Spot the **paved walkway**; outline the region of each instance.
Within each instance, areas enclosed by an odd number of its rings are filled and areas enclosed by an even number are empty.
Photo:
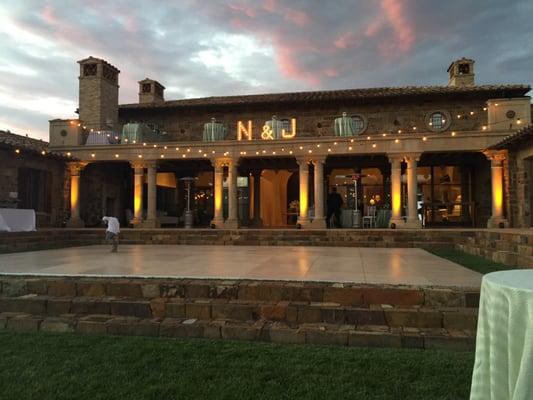
[[[110,246],[91,246],[8,254],[0,254],[0,273],[72,275],[136,276],[247,279],[287,280],[426,285],[463,286],[480,286],[482,275],[418,248],[374,248],[243,246],[136,245],[125,245],[119,247],[119,252],[115,254],[110,253]]]

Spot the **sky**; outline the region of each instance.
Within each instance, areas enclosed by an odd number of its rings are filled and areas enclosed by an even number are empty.
[[[475,59],[476,83],[533,83],[533,0],[527,0],[159,0],[49,0],[1,0],[0,5],[0,129],[48,140],[48,120],[55,118],[75,118],[78,99],[78,60],[91,56],[103,58],[121,70],[119,77],[121,104],[138,102],[138,81],[147,77],[157,80],[166,87],[165,99],[276,92],[418,85],[445,85],[448,79],[447,68],[454,59],[465,57]]]

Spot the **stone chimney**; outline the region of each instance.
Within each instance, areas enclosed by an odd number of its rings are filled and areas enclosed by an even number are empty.
[[[114,130],[118,129],[118,96],[119,92],[118,77],[120,71],[115,67],[102,59],[95,58],[91,57],[78,61],[80,65],[79,86],[79,117],[81,124],[87,127],[87,129],[102,130]]]
[[[475,86],[475,79],[474,66],[475,60],[463,58],[452,62],[447,71],[449,74],[449,79],[448,86],[454,86],[458,87],[467,86]]]
[[[164,103],[164,93],[165,87],[158,82],[149,78],[145,78],[144,80],[139,81],[139,104],[152,103]]]

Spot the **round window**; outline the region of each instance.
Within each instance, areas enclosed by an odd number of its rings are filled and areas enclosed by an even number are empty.
[[[63,129],[63,130],[60,131],[60,135],[63,137],[66,137],[67,135],[67,131]]]
[[[360,133],[364,130],[365,126],[365,122],[363,118],[362,117],[358,115],[355,115],[351,117],[354,124],[355,132],[356,133]]]
[[[444,116],[441,112],[436,112],[431,114],[429,124],[433,129],[438,130],[443,129],[443,126],[444,128],[446,122],[446,118]]]

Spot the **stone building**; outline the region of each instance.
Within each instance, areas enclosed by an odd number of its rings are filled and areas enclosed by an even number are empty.
[[[515,163],[502,143],[531,122],[530,86],[521,84],[481,85],[475,82],[474,61],[465,58],[452,62],[448,70],[448,84],[442,86],[396,87],[213,97],[165,101],[163,84],[148,78],[139,81],[139,103],[118,105],[118,69],[102,59],[90,57],[80,61],[79,119],[50,121],[50,142],[53,150],[71,154],[71,226],[94,225],[104,213],[116,215],[125,223],[146,227],[183,224],[186,215],[195,225],[232,228],[239,226],[322,228],[326,226],[328,194],[334,187],[345,201],[340,223],[344,227],[358,225],[401,228],[437,227],[442,226],[483,227],[530,226],[532,221],[519,220],[525,211],[515,211],[516,183],[531,176],[517,173]]]
[[[66,221],[69,215],[68,205],[69,187],[69,176],[66,169],[66,157],[49,151],[47,142],[42,141],[0,130],[0,207],[34,209],[36,213],[37,227],[59,226]]]

